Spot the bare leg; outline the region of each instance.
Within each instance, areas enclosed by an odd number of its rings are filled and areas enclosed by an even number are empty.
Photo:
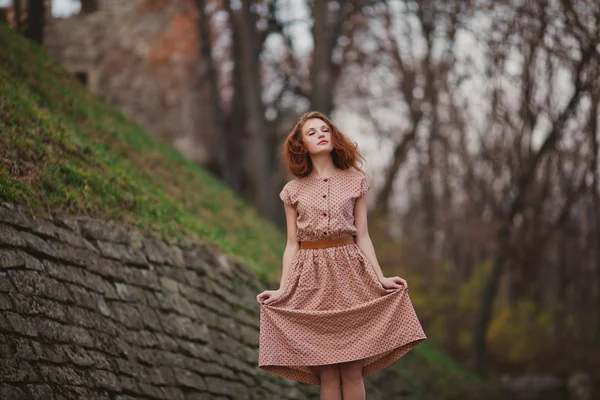
[[[340,364],[340,368],[342,380],[343,400],[366,400],[366,395],[364,385],[362,372],[363,368],[363,361],[360,360]]]
[[[340,375],[339,364],[333,364],[331,365],[321,366],[320,371],[320,396],[321,400],[342,400],[342,396]]]

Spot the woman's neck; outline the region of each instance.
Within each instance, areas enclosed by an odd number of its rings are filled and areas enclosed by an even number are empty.
[[[319,178],[323,178],[328,177],[335,173],[338,169],[334,163],[330,155],[327,154],[321,157],[318,156],[316,157],[311,156],[311,158],[313,169],[309,175],[315,177]]]

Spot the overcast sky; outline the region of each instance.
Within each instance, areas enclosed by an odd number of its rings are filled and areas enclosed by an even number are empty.
[[[52,15],[59,17],[67,16],[79,11],[80,7],[80,2],[77,0],[52,0]],[[5,7],[12,4],[12,0],[0,0],[0,7]]]

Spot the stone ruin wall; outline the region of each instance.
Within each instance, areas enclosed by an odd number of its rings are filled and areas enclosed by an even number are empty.
[[[77,14],[67,18],[55,18],[48,14],[44,34],[44,48],[67,69],[80,77],[93,92],[119,108],[127,118],[139,123],[147,131],[172,144],[190,160],[203,163],[208,159],[203,146],[204,136],[209,134],[210,102],[207,89],[197,83],[201,73],[198,64],[199,43],[193,2],[186,0],[171,1],[159,0],[100,0],[97,11]]]

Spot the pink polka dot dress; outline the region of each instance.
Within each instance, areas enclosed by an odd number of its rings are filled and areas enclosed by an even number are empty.
[[[361,360],[365,377],[387,366],[427,339],[405,288],[385,289],[378,280],[374,267],[355,242],[335,247],[319,248],[300,248],[293,259],[282,296],[274,302],[260,306],[260,330],[258,367],[286,378],[310,384],[320,384],[318,366],[357,360]],[[299,177],[287,182],[280,194],[281,200],[297,209],[297,241],[330,239],[357,234],[353,211],[356,200],[370,189],[366,174],[352,167],[345,170],[339,170],[327,178]]]

